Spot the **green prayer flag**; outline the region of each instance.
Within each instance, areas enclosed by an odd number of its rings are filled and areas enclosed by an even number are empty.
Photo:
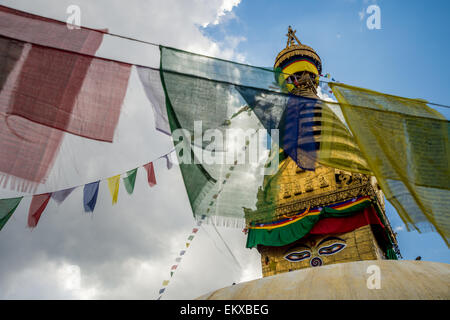
[[[193,240],[194,236],[195,235],[192,235],[188,237],[188,240]]]
[[[124,178],[123,179],[125,187],[129,195],[133,193],[136,179],[136,176],[138,168],[137,168],[129,171],[127,171],[127,176]]]
[[[19,198],[0,199],[0,231],[12,215],[18,206],[23,197],[17,197]]]

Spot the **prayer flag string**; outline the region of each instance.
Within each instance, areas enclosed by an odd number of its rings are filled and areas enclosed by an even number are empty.
[[[175,272],[178,268],[183,256],[185,255],[186,251],[189,247],[195,236],[199,230],[199,229],[194,227],[192,230],[190,235],[188,236],[186,244],[184,249],[180,251],[180,252],[175,260],[176,264],[172,265],[171,269],[170,270],[170,279],[168,280],[163,280],[162,285],[162,286],[159,291],[159,297],[155,300],[160,300],[162,296],[170,282],[171,278],[172,279]],[[206,216],[207,215],[203,215],[199,221],[198,219],[196,226],[200,227],[205,220]]]
[[[32,228],[36,227],[42,214],[47,206],[50,199],[52,199],[59,205],[77,188],[83,186],[83,204],[85,212],[93,212],[96,206],[100,182],[107,180],[113,206],[117,202],[119,189],[120,179],[121,175],[127,175],[122,179],[128,194],[133,194],[137,172],[140,167],[144,167],[148,173],[148,179],[150,187],[156,186],[156,180],[153,163],[158,159],[165,158],[166,162],[167,168],[171,169],[173,165],[170,159],[170,154],[176,149],[172,149],[171,151],[159,157],[148,163],[131,170],[106,178],[93,182],[47,193],[21,196],[20,197],[0,199],[0,230],[1,230],[17,208],[23,198],[28,197],[32,197],[28,215],[28,227]]]

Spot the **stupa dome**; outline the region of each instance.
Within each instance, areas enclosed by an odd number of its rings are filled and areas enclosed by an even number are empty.
[[[419,300],[436,299],[450,299],[450,264],[421,261],[377,260],[368,260],[321,266],[317,268],[309,268],[280,274],[246,282],[223,288],[204,295],[196,299],[203,300],[317,300],[371,300],[378,299],[382,300],[415,299]],[[374,265],[379,267],[380,275],[380,288],[369,289],[367,284],[368,278],[372,276],[372,271],[368,273],[369,267]]]

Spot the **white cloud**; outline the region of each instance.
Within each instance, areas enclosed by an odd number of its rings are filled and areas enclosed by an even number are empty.
[[[217,16],[215,20],[213,22],[214,25],[216,25],[220,23],[221,18],[227,15],[227,13],[231,13],[234,7],[240,5],[238,4],[242,1],[240,0],[224,0],[221,5],[217,12]],[[208,23],[203,26],[205,27],[210,23]]]

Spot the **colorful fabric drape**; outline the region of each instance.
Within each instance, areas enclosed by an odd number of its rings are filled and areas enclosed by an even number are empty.
[[[270,223],[250,226],[247,239],[247,248],[255,247],[259,244],[271,246],[282,246],[293,242],[303,237],[311,232],[317,224],[317,228],[314,232],[315,234],[320,233],[325,230],[339,232],[346,232],[351,231],[361,226],[373,223],[382,225],[374,210],[364,210],[372,205],[371,200],[367,197],[361,197],[361,198],[343,202],[329,207],[307,210],[296,217],[289,218]],[[333,225],[334,220],[327,219],[342,219],[342,222],[337,225]],[[319,224],[321,220],[326,221]]]
[[[102,42],[103,32],[84,29],[69,30],[66,24],[0,6],[0,84],[1,88],[0,99],[0,140],[0,172],[4,173],[1,183],[6,185],[11,175],[19,184],[10,187],[30,192],[39,183],[44,182],[56,156],[64,131],[100,141],[112,141],[126,90],[131,66],[127,64],[109,61],[92,57]]]
[[[434,229],[439,233],[449,246],[450,233],[450,172],[449,157],[450,153],[449,136],[450,129],[449,121],[436,111],[427,106],[426,102],[398,97],[346,85],[334,83],[330,85],[341,106],[344,115],[360,147],[376,177],[388,201],[391,202],[408,228],[413,228],[420,231]]]
[[[29,208],[28,221],[28,227],[32,228],[36,227],[42,214],[46,207],[51,197],[51,193],[47,193],[45,194],[33,195],[32,200]]]
[[[342,233],[349,232],[361,227],[369,224],[374,225],[384,226],[378,217],[375,210],[372,206],[368,206],[362,210],[357,213],[347,217],[332,217],[320,219],[313,227],[309,232],[309,234],[329,234]]]
[[[120,175],[116,175],[107,179],[108,183],[108,187],[112,198],[112,204],[113,204],[117,203],[118,197],[119,188],[120,182]]]
[[[0,199],[0,231],[15,211],[20,203],[23,197],[16,197],[18,198]]]
[[[123,178],[123,181],[128,194],[133,194],[136,178],[138,168],[126,172],[127,176]]]
[[[147,174],[147,178],[149,186],[152,187],[155,185],[156,185],[156,179],[154,169],[153,162],[147,163],[149,164],[144,165],[145,170],[146,168]]]
[[[84,209],[87,212],[93,212],[97,201],[99,187],[100,181],[95,182],[84,185],[83,195],[83,199]]]

